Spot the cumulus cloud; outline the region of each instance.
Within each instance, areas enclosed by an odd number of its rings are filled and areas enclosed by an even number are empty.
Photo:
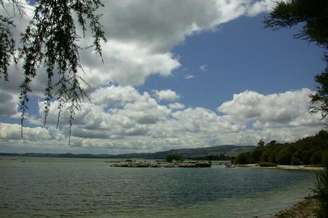
[[[235,94],[232,100],[224,103],[218,108],[219,111],[227,115],[234,117],[235,120],[242,122],[246,122],[253,121],[253,127],[271,127],[279,125],[292,125],[297,126],[301,124],[304,125],[315,125],[320,123],[317,115],[309,115],[310,100],[310,96],[314,92],[308,89],[302,89],[295,91],[289,91],[282,93],[267,95],[263,95],[253,91],[245,91],[239,94]]]
[[[17,112],[16,108],[17,106],[17,98],[16,96],[9,93],[4,92],[0,92],[0,103],[1,101],[0,108],[0,115],[11,116],[16,114]]]
[[[99,12],[103,14],[102,21],[104,28],[109,40],[102,45],[104,63],[102,63],[100,58],[90,49],[85,49],[81,50],[81,60],[85,73],[80,71],[80,74],[89,85],[92,90],[105,85],[112,81],[124,85],[138,85],[143,84],[148,77],[152,75],[156,75],[167,76],[172,75],[175,70],[181,66],[179,59],[172,53],[172,49],[193,34],[205,31],[213,31],[220,25],[244,15],[251,16],[270,10],[273,4],[271,0],[237,0],[233,1],[223,0],[210,0],[206,1],[190,0],[182,0],[178,1],[172,0],[161,1],[143,0],[140,1],[128,0],[117,1],[112,0],[104,2],[106,6]],[[5,90],[17,91],[22,79],[20,64],[10,68],[10,82],[3,84],[1,81],[1,86]],[[22,0],[22,4],[26,6],[24,17],[15,16],[15,36],[19,36],[24,30],[33,13],[33,6],[26,5],[26,1]],[[46,77],[42,75],[34,79],[32,86],[34,93],[40,95],[44,90],[46,82]],[[86,38],[80,41],[81,47],[86,47],[92,44],[92,39],[88,33]]]
[[[180,110],[185,108],[185,105],[182,104],[178,102],[174,102],[176,103],[172,103],[168,105],[169,108],[173,110]]]
[[[173,55],[171,51],[174,47],[184,41],[187,37],[199,32],[206,31],[212,31],[220,25],[244,15],[249,16],[254,16],[262,12],[266,12],[272,8],[273,4],[271,0],[237,0],[233,1],[223,0],[210,0],[206,1],[190,0],[173,1],[175,0],[159,1],[146,0],[138,1],[130,0],[114,1],[105,1],[105,8],[102,10],[104,27],[109,37],[109,41],[103,45],[104,65],[98,57],[88,51],[83,52],[81,58],[88,75],[81,74],[93,86],[103,85],[111,81],[115,81],[122,85],[141,85],[151,75],[157,74],[164,76],[171,75],[181,64],[178,58]],[[82,42],[86,45],[90,44],[90,39],[88,38]]]
[[[0,139],[5,140],[21,140],[20,129],[20,125],[14,124],[0,123]],[[47,129],[39,127],[32,128],[27,126],[24,130],[25,134],[25,138],[26,140],[37,141],[48,140],[54,137],[53,136]]]
[[[196,77],[193,75],[189,74],[184,77],[186,80],[194,79]]]
[[[89,85],[88,89],[90,100],[82,103],[81,110],[76,112],[72,133],[72,146],[78,148],[107,149],[114,153],[141,151],[157,151],[171,148],[194,147],[228,144],[255,144],[259,139],[287,141],[313,134],[321,128],[322,124],[316,115],[308,114],[309,96],[313,91],[305,89],[267,95],[251,91],[247,91],[234,95],[232,100],[225,102],[215,111],[200,107],[189,107],[181,102],[178,94],[171,90],[157,90],[153,92],[139,92],[134,86],[143,84],[151,75],[170,76],[181,66],[180,58],[173,54],[172,49],[194,34],[206,31],[214,31],[221,25],[241,16],[253,16],[271,9],[274,3],[270,0],[210,0],[206,1],[192,0],[167,0],[163,1],[143,0],[116,0],[106,1],[103,11],[102,22],[109,39],[103,46],[104,64],[92,50],[81,50],[81,62],[85,72],[79,72]],[[4,119],[0,124],[0,146],[11,146],[27,144],[33,147],[60,147],[67,143],[67,120],[69,116],[65,107],[61,114],[61,124],[58,130],[54,128],[57,122],[58,102],[55,101],[51,106],[48,118],[48,129],[40,127],[41,114],[31,113],[30,126],[26,127],[24,143],[19,138],[19,125],[6,123]],[[12,116],[16,113],[17,91],[22,78],[20,64],[10,66],[9,78],[10,82],[0,82],[1,115]],[[33,93],[38,96],[45,90],[46,78],[43,73],[32,82]],[[23,31],[30,17],[33,8],[29,6],[27,15],[16,21],[17,32]],[[80,42],[82,47],[90,46],[92,38],[88,36]],[[38,107],[41,112],[44,104],[39,103]],[[206,66],[200,66],[200,70],[206,71]],[[107,86],[111,82],[115,82],[116,86]],[[191,79],[193,75],[187,75],[185,79]]]
[[[159,90],[161,91],[156,90],[154,93],[155,96],[158,100],[163,101],[175,101],[179,99],[180,97],[180,96],[176,94],[177,93],[172,90]]]
[[[112,86],[99,89],[91,93],[92,101],[83,103],[81,110],[77,112],[72,130],[71,146],[77,149],[106,149],[112,153],[141,152],[157,151],[174,148],[201,147],[227,144],[254,145],[259,139],[284,141],[290,141],[313,134],[323,127],[319,117],[308,113],[309,95],[313,92],[308,89],[304,89],[268,95],[264,95],[253,91],[246,91],[234,95],[232,99],[220,105],[217,112],[212,110],[200,107],[188,107],[179,102],[164,104],[157,101],[155,97],[147,92],[142,93],[130,86]],[[65,144],[68,131],[67,126],[68,115],[63,109],[62,122],[59,130],[55,130],[58,110],[56,101],[51,107],[48,119],[49,130],[39,127],[27,127],[25,131],[30,144],[38,146],[43,143],[48,145],[52,143],[54,147]],[[2,123],[0,127],[1,141],[13,145],[19,141],[19,125]],[[32,124],[40,126],[40,119],[36,117]],[[43,107],[42,103],[38,107]]]

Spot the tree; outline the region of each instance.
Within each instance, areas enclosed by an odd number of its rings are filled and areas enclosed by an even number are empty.
[[[328,67],[327,67],[324,73],[317,75],[315,79],[316,81],[319,85],[317,89],[318,89],[316,94],[312,95],[312,111],[315,112],[321,112],[322,117],[327,120],[328,116]]]
[[[235,158],[234,163],[237,164],[248,164],[252,163],[251,156],[252,155],[248,152],[244,152],[246,153],[241,153]]]
[[[184,159],[184,157],[182,155],[178,154],[170,154],[166,156],[166,161],[168,162],[179,161],[183,161]]]
[[[301,24],[302,28],[299,32],[295,34],[295,37],[313,42],[325,49],[325,61],[327,62],[327,66],[324,72],[316,76],[315,80],[319,84],[316,94],[312,95],[312,105],[311,112],[321,112],[322,118],[324,119],[328,117],[328,27],[328,0],[317,0],[313,1],[307,0],[290,0],[286,2],[280,1],[276,6],[267,19],[265,20],[266,26],[274,29],[278,29],[282,27],[292,27]],[[317,186],[315,191],[319,200],[319,208],[317,216],[320,217],[327,217],[328,211],[328,170],[326,162],[324,172],[318,174],[317,179]]]
[[[291,164],[291,160],[292,154],[288,148],[289,147],[287,147],[283,149],[278,153],[277,158],[277,162],[280,164],[286,165]]]
[[[261,148],[264,147],[265,143],[263,139],[260,139],[258,143],[257,142],[257,146]]]
[[[19,56],[23,61],[24,80],[20,87],[20,101],[19,108],[21,112],[21,125],[23,128],[24,122],[25,114],[28,109],[29,94],[31,91],[31,82],[41,71],[39,70],[41,66],[45,67],[48,80],[44,99],[45,104],[44,111],[44,126],[46,124],[49,107],[52,101],[57,100],[61,103],[59,104],[58,123],[60,119],[60,112],[64,103],[69,103],[70,118],[69,123],[71,129],[75,111],[79,110],[81,102],[86,95],[84,90],[81,85],[82,79],[78,74],[78,70],[83,70],[79,58],[79,54],[80,48],[78,42],[81,37],[84,37],[87,32],[92,34],[93,40],[93,46],[98,54],[102,57],[101,48],[101,41],[106,41],[105,35],[100,20],[100,15],[96,13],[99,8],[104,6],[100,0],[38,0],[35,6],[34,14],[25,31],[22,35],[21,44],[18,50]],[[0,74],[7,80],[8,76],[7,68],[10,62],[10,57],[14,55],[14,40],[9,29],[14,28],[14,24],[12,20],[0,15]],[[11,0],[11,2],[17,10],[21,10],[17,0]],[[82,30],[82,36],[78,33],[76,24],[79,24]],[[2,7],[5,7],[3,0],[0,0]],[[20,135],[23,136],[23,130]]]
[[[316,151],[318,152],[313,153],[310,159],[311,164],[321,164],[322,156],[321,151]]]
[[[10,58],[14,55],[15,47],[15,43],[13,38],[11,34],[10,28],[14,26],[13,22],[9,19],[5,17],[2,15],[0,15],[0,79],[2,76],[6,80],[8,80],[8,74],[7,70],[10,63]]]
[[[301,30],[295,34],[296,39],[297,38],[308,40],[316,43],[328,50],[328,20],[327,16],[328,12],[328,2],[325,0],[307,1],[309,0],[290,0],[288,1],[282,1],[278,2],[274,9],[270,14],[265,20],[266,26],[274,29],[278,29],[282,27],[292,27],[299,24],[303,23]]]
[[[324,72],[317,76],[315,80],[319,84],[317,93],[311,96],[313,105],[312,110],[314,112],[321,112],[323,118],[327,118],[328,114],[328,27],[328,0],[317,0],[313,1],[305,0],[290,0],[286,2],[282,1],[278,2],[274,9],[265,20],[266,27],[277,29],[284,27],[292,27],[300,24],[303,27],[294,35],[295,37],[313,42],[325,49],[325,59],[327,63],[327,66]]]

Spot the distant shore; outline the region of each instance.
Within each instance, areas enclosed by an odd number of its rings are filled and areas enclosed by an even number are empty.
[[[260,168],[277,169],[292,170],[296,170],[313,171],[318,171],[323,170],[323,167],[314,166],[308,165],[279,165],[267,167],[260,166],[257,164],[245,164],[241,165],[235,165],[238,167],[245,167]]]
[[[204,168],[211,167],[211,162],[207,161],[193,161],[189,160],[185,161],[173,161],[169,162],[161,160],[125,160],[123,161],[113,161],[111,165],[111,167],[120,167],[137,168],[141,168],[139,167],[146,168]]]

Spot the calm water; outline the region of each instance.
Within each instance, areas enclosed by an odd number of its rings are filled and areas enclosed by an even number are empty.
[[[104,160],[80,159],[26,158],[19,158],[15,160],[1,159],[0,164],[0,217],[128,217],[220,217],[224,218],[235,217],[269,217],[276,212],[291,205],[308,194],[314,183],[314,174],[309,172],[243,168],[223,168],[217,167],[202,169],[116,168],[111,168]]]

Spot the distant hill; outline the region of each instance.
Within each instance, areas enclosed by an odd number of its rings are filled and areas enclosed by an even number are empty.
[[[251,151],[255,149],[255,146],[247,146],[227,145],[221,145],[223,146],[219,146],[200,148],[173,149],[171,150],[152,153],[138,153],[124,154],[112,156],[115,158],[133,158],[156,159],[165,159],[166,156],[170,154],[177,154],[181,155],[185,158],[190,159],[203,158],[209,156],[216,156],[223,155],[232,157],[236,156],[241,153]]]
[[[218,146],[201,148],[179,149],[175,149],[171,150],[152,153],[135,153],[114,155],[106,154],[77,154],[65,153],[61,154],[49,153],[26,153],[22,154],[12,153],[0,153],[0,155],[13,156],[41,157],[56,157],[61,158],[59,157],[70,158],[114,158],[131,159],[135,158],[152,159],[165,159],[166,156],[170,154],[178,154],[182,155],[185,159],[191,159],[204,158],[210,156],[216,156],[223,155],[231,157],[234,157],[241,153],[251,151],[255,149],[255,146],[247,146],[227,145]]]

